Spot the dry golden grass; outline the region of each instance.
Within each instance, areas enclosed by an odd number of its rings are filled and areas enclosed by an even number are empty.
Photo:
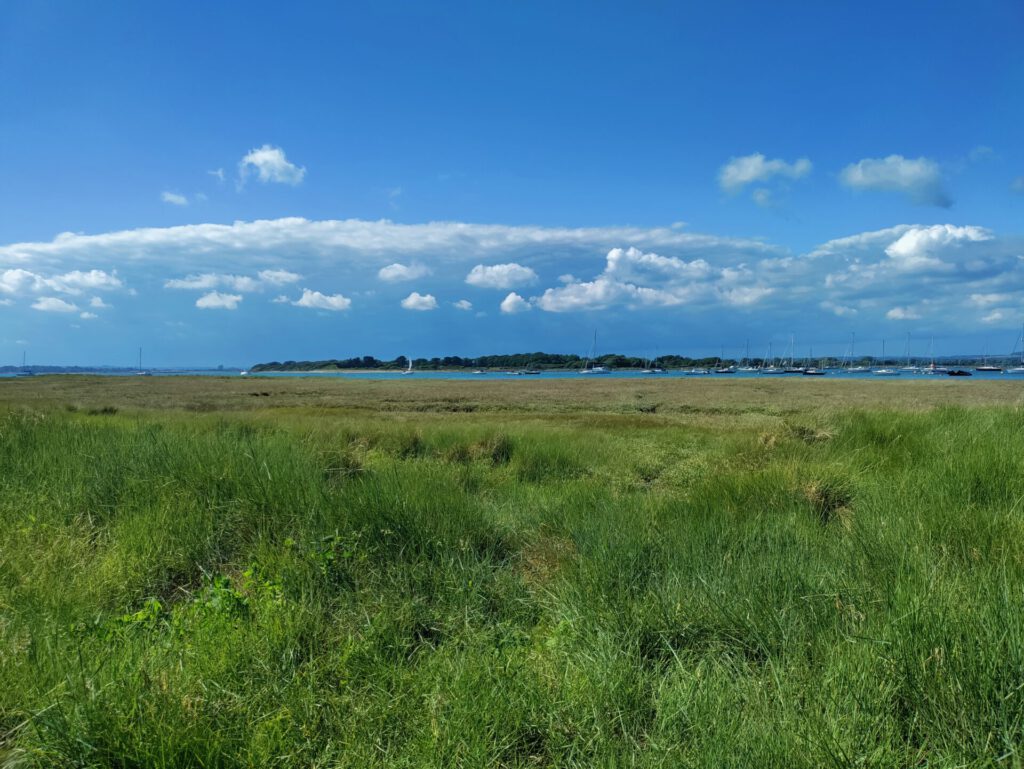
[[[123,410],[256,411],[271,409],[333,409],[358,412],[459,414],[478,412],[502,412],[539,415],[547,413],[593,413],[672,416],[753,413],[774,414],[854,408],[918,411],[943,406],[1020,405],[1024,400],[1024,382],[1003,381],[906,380],[902,381],[793,379],[661,379],[656,381],[544,379],[525,381],[391,380],[292,378],[41,376],[30,378],[0,380],[0,405],[93,409],[112,407]]]

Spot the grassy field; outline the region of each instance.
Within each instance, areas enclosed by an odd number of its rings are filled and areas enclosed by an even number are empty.
[[[439,382],[42,377],[0,382],[0,767],[1020,767],[1024,762],[1024,387],[1008,382]]]

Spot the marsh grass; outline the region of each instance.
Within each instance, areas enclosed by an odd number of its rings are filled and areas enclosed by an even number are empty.
[[[92,409],[10,410],[0,423],[0,765],[33,767],[436,766],[655,766],[792,767],[1019,766],[1024,716],[1024,416],[1017,408],[946,408],[925,412],[838,410],[773,416],[755,413],[681,425],[658,414],[568,416],[522,421],[472,412],[440,421],[428,415],[191,414]]]

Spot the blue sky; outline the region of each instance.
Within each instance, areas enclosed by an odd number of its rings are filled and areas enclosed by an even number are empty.
[[[585,353],[596,328],[607,351],[738,354],[747,340],[756,354],[795,335],[798,347],[841,355],[853,331],[864,353],[902,347],[908,332],[922,353],[932,337],[938,352],[1010,351],[1024,317],[1024,12],[1020,2],[786,3],[441,3],[91,3],[10,1],[0,6],[0,359],[73,364],[130,364],[141,344],[153,365],[236,364],[283,358],[466,354],[536,350]]]

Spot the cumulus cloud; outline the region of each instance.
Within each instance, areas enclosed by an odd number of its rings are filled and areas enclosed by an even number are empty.
[[[79,306],[56,297],[40,297],[30,306],[35,310],[47,312],[70,313],[79,311]]]
[[[981,307],[986,307],[993,304],[999,304],[1008,302],[1012,300],[1012,295],[1005,293],[975,293],[970,295],[969,300],[970,304]]]
[[[910,307],[894,307],[886,312],[886,318],[890,320],[917,320],[921,318],[920,312]]]
[[[202,309],[216,309],[235,310],[243,299],[242,295],[234,294],[228,294],[215,291],[211,291],[198,298],[195,303],[196,307]]]
[[[378,272],[379,279],[389,282],[409,281],[421,278],[431,274],[431,270],[423,264],[415,263],[410,265],[406,265],[399,263],[393,263],[381,268]]]
[[[473,306],[471,302],[467,300],[464,299],[453,302],[453,307],[460,310],[467,311],[472,310]]]
[[[81,312],[79,318],[87,320],[97,319],[98,315],[92,312],[84,311],[86,312]]]
[[[264,285],[278,286],[298,282],[303,277],[296,273],[282,269],[274,269],[272,270],[261,270],[258,274],[258,278]]]
[[[161,199],[163,202],[177,206],[188,206],[188,201],[187,197],[181,194],[169,191],[165,191],[161,193]]]
[[[301,275],[283,269],[261,270],[256,277],[221,273],[212,273],[192,274],[183,278],[169,279],[164,282],[164,287],[169,289],[190,290],[208,290],[220,287],[244,293],[261,291],[268,286],[279,286],[296,282],[301,279]]]
[[[20,268],[13,268],[0,272],[0,293],[11,294],[34,293],[53,291],[78,296],[86,290],[115,290],[123,287],[123,283],[116,274],[95,269],[87,271],[75,270],[61,274],[48,276]]]
[[[299,217],[224,224],[199,224],[160,228],[144,228],[91,235],[64,232],[51,241],[17,243],[0,246],[0,267],[33,267],[74,264],[103,265],[174,264],[191,273],[245,271],[257,266],[276,267],[288,260],[334,267],[373,264],[375,269],[398,261],[398,256],[429,258],[437,265],[479,262],[483,258],[527,257],[557,265],[568,255],[602,253],[613,246],[633,246],[646,249],[668,249],[678,256],[690,254],[730,256],[742,251],[752,257],[785,254],[785,249],[756,240],[723,237],[684,232],[667,227],[657,228],[614,227],[570,228],[470,224],[458,222],[434,222],[423,224],[398,224],[390,221],[338,220],[311,221]]]
[[[98,296],[93,296],[90,301],[90,307],[98,309],[106,309],[112,307]]]
[[[757,276],[743,264],[714,267],[704,259],[687,260],[642,251],[632,247],[611,249],[606,256],[604,271],[592,280],[578,280],[545,290],[535,302],[540,309],[551,312],[598,310],[620,304],[630,307],[651,307],[717,303],[740,307],[753,305],[772,294],[776,289],[759,283]]]
[[[511,265],[530,271],[522,276],[562,275],[529,294],[517,287],[502,290],[501,297],[515,289],[533,309],[562,312],[620,308],[641,311],[673,306],[694,318],[703,312],[705,322],[733,321],[756,307],[762,323],[770,323],[797,309],[809,324],[857,313],[859,327],[888,322],[884,314],[893,307],[909,307],[936,326],[955,321],[979,325],[983,314],[1024,305],[1024,240],[968,224],[907,224],[836,238],[800,255],[770,243],[681,232],[670,228],[544,228],[446,222],[407,226],[389,222],[280,220],[133,230],[95,235],[64,234],[49,242],[0,245],[0,298],[34,300],[41,296],[83,297],[80,306],[109,291],[146,291],[166,283],[171,288],[244,297],[262,290],[270,303],[307,275],[323,276],[338,285],[351,286],[369,305],[383,301],[371,295],[380,270],[394,264],[429,266],[437,283],[454,292],[476,265],[484,282],[501,283],[504,278],[484,272],[485,266]],[[967,302],[972,295],[1004,295],[1009,298],[984,305]],[[312,290],[300,306],[328,309]],[[166,264],[174,264],[177,275],[160,275]],[[293,303],[296,290],[278,303]],[[333,302],[348,307],[347,296]]]
[[[528,301],[515,292],[511,292],[503,299],[500,305],[501,312],[507,314],[514,314],[527,311],[531,308]]]
[[[885,253],[902,269],[912,270],[924,268],[953,268],[952,264],[939,258],[938,254],[942,252],[949,253],[949,246],[957,245],[965,242],[974,243],[992,240],[992,234],[983,228],[972,226],[957,226],[947,224],[912,228],[903,233],[885,249]]]
[[[858,311],[856,308],[840,304],[829,300],[825,300],[818,305],[823,309],[828,311],[840,317],[849,317],[857,315]]]
[[[917,204],[947,207],[952,206],[952,201],[944,189],[941,169],[936,161],[923,157],[912,159],[906,158],[901,155],[891,155],[884,158],[867,158],[849,165],[840,172],[840,182],[854,190],[877,190],[898,192],[906,195]]]
[[[401,301],[401,305],[405,310],[426,311],[437,309],[438,305],[436,298],[430,294],[422,295],[414,291]]]
[[[287,160],[285,153],[281,148],[265,144],[261,147],[253,149],[239,161],[239,175],[240,183],[244,183],[248,176],[255,173],[260,182],[265,183],[271,182],[287,184],[295,186],[301,183],[306,173],[305,167],[298,167]]]
[[[300,307],[332,311],[341,311],[348,310],[351,305],[351,299],[340,294],[326,295],[320,292],[307,289],[303,289],[302,296],[291,304]]]
[[[755,153],[750,155],[732,158],[719,169],[719,186],[727,192],[737,192],[747,185],[756,182],[766,182],[775,177],[798,179],[810,173],[812,169],[812,161],[803,157],[790,164],[781,159],[767,159],[762,153]]]
[[[537,273],[531,268],[515,263],[487,265],[477,264],[464,279],[466,283],[477,287],[505,289],[517,286],[533,284],[538,280]]]

